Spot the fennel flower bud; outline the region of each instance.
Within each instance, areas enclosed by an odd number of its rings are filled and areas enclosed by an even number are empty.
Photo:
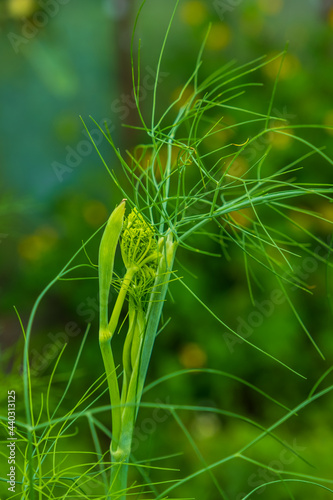
[[[136,302],[140,302],[144,296],[149,290],[155,280],[158,264],[159,251],[154,229],[143,217],[135,207],[125,220],[121,237],[121,251],[123,260],[126,267],[127,271],[132,270],[133,274],[132,282],[129,291],[136,300]]]

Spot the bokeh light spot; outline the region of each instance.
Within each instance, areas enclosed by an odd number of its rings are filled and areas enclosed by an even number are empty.
[[[25,236],[20,240],[18,247],[18,252],[20,256],[27,260],[34,261],[41,259],[43,256],[53,248],[58,239],[58,234],[54,228],[47,226],[42,226],[36,230],[33,234]]]
[[[171,102],[175,102],[174,103],[175,108],[179,110],[182,107],[188,102],[193,95],[194,93],[194,88],[192,85],[188,85],[182,93],[183,88],[182,86],[178,87],[172,92],[171,97]]]
[[[333,7],[329,9],[327,16],[329,26],[333,28]]]
[[[323,231],[327,233],[331,233],[332,231],[333,215],[333,208],[332,203],[322,202],[324,203],[320,203],[316,208],[316,210],[325,220],[323,220],[320,218],[317,219],[316,223],[322,230]]]
[[[203,367],[206,363],[207,359],[207,355],[199,345],[195,343],[186,343],[182,348],[179,354],[179,359],[182,365],[186,368],[199,368]]]
[[[284,150],[288,149],[293,139],[291,136],[293,135],[293,131],[290,129],[285,129],[281,132],[283,133],[273,131],[269,132],[269,135],[268,135],[270,143],[275,149]],[[275,123],[269,125],[272,127],[279,127],[283,126],[283,122],[279,122]],[[289,135],[284,135],[287,134]]]
[[[239,155],[235,158],[227,162],[228,163],[224,166],[224,170],[227,174],[228,175],[232,177],[238,177],[238,178],[242,177],[246,173],[249,168],[249,166],[248,162],[244,157]]]
[[[299,60],[295,55],[291,54],[286,54],[283,63],[279,76],[279,79],[286,79],[294,77],[299,71],[301,67],[301,64]],[[263,71],[270,79],[275,79],[279,71],[282,59],[278,58],[263,67]],[[270,54],[269,57],[272,57],[276,54]]]
[[[89,200],[84,204],[83,209],[83,216],[85,220],[91,227],[96,228],[98,227],[106,221],[108,216],[108,212],[106,206],[101,202],[97,200]]]
[[[230,224],[229,222],[230,227],[234,230],[238,230],[238,228],[247,227],[251,225],[253,221],[254,217],[253,209],[249,208],[246,208],[231,212],[227,215],[230,220]]]
[[[210,50],[219,50],[223,49],[230,43],[231,39],[231,31],[227,25],[219,22],[220,23],[213,23],[210,30],[206,43],[206,48]]]
[[[212,119],[210,124],[205,131],[204,136],[204,143],[208,150],[212,151],[219,148],[225,144],[229,141],[231,142],[234,136],[236,128],[236,123],[234,118],[228,115],[222,118],[217,116]]]
[[[326,129],[326,131],[328,134],[333,136],[333,113],[333,109],[329,109],[331,110],[328,110],[324,117],[324,118],[323,122],[325,126],[330,127],[332,127],[331,129]]]
[[[218,416],[212,413],[207,413],[203,414],[200,414],[196,416],[192,426],[195,436],[200,439],[207,439],[211,438],[217,434],[218,434],[221,428],[221,424]]]
[[[208,14],[206,5],[202,2],[198,0],[191,0],[186,2],[181,6],[180,13],[181,20],[186,24],[193,26],[197,26],[203,24],[206,19]]]
[[[12,17],[20,19],[20,18],[29,17],[35,11],[36,7],[36,2],[33,0],[8,0],[7,6],[8,12],[8,14]]]
[[[257,2],[258,4],[259,10],[265,14],[271,15],[275,15],[279,13],[283,8],[284,4],[283,0],[268,0],[270,1],[264,0],[258,0]]]

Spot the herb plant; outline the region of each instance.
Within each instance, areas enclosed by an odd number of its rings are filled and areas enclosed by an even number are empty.
[[[205,43],[200,48],[195,68],[177,98],[161,115],[157,117],[158,83],[163,57],[172,23],[171,18],[157,65],[150,120],[146,119],[140,103],[140,50],[136,68],[132,49],[133,88],[141,124],[140,130],[148,142],[122,155],[108,130],[100,128],[115,153],[121,168],[110,169],[95,145],[111,179],[119,190],[119,199],[112,201],[112,211],[101,238],[98,263],[99,297],[99,345],[106,373],[84,392],[70,412],[62,414],[62,403],[71,392],[71,385],[83,354],[88,328],[62,395],[52,410],[50,395],[62,353],[55,363],[37,412],[33,409],[36,399],[29,364],[29,344],[34,320],[39,304],[50,288],[79,269],[88,268],[96,273],[96,268],[89,259],[88,263],[75,263],[96,233],[83,245],[37,299],[26,329],[21,323],[25,339],[23,370],[25,417],[17,422],[18,447],[21,451],[17,492],[11,497],[31,500],[54,499],[137,499],[198,498],[189,485],[203,474],[207,474],[214,488],[214,498],[235,499],[230,483],[224,484],[216,472],[237,462],[262,468],[274,475],[274,479],[249,488],[241,499],[253,498],[264,486],[273,495],[282,485],[285,498],[294,498],[293,490],[303,484],[324,499],[333,493],[331,480],[308,472],[306,460],[276,434],[279,428],[332,390],[333,386],[318,388],[331,371],[325,371],[306,399],[290,409],[259,388],[237,376],[237,366],[232,373],[207,368],[201,370],[248,387],[278,407],[283,414],[267,427],[246,416],[220,408],[175,404],[158,404],[142,400],[144,394],[162,382],[191,373],[190,369],[168,374],[164,378],[146,385],[146,377],[157,334],[168,335],[168,322],[161,317],[173,281],[220,324],[229,337],[237,339],[248,352],[257,351],[274,365],[296,377],[305,378],[298,370],[226,324],[223,317],[201,299],[178,270],[187,252],[193,252],[205,261],[223,256],[228,260],[234,248],[242,251],[249,288],[249,301],[253,301],[257,284],[253,264],[273,274],[297,322],[317,353],[324,359],[324,351],[299,315],[289,291],[290,285],[302,293],[312,292],[295,270],[300,255],[314,256],[330,269],[330,240],[324,241],[297,222],[297,214],[329,223],[325,217],[303,204],[304,200],[320,199],[331,203],[332,185],[323,182],[298,180],[298,172],[304,163],[333,165],[329,155],[301,134],[321,126],[291,125],[272,113],[279,75],[278,71],[266,114],[239,107],[237,103],[244,93],[261,84],[250,80],[257,70],[273,61],[264,58],[239,66],[227,64],[205,78],[201,76]],[[171,467],[160,467],[151,462],[137,462],[131,451],[134,428],[140,416],[140,408],[165,408],[172,415],[201,464],[200,468],[183,476]],[[224,418],[237,419],[255,428],[257,434],[245,444],[211,463],[206,461],[179,415],[180,411],[213,413]],[[283,470],[261,462],[252,450],[266,438],[287,451],[305,467],[304,471]],[[66,448],[76,425],[86,422],[91,434],[94,450],[87,451],[87,461],[73,464],[65,457],[75,452]],[[273,154],[272,137],[291,137],[303,152],[276,168],[270,168]],[[235,169],[239,160],[260,138],[266,138],[265,148],[245,171]],[[230,143],[209,149],[210,139],[234,129],[244,139],[238,144]],[[122,359],[115,359],[112,341],[118,332],[122,340]],[[113,268],[118,246],[125,271],[120,277]],[[296,226],[298,236],[281,231],[277,219]],[[325,257],[315,253],[309,245],[312,240],[326,250]],[[238,117],[233,124],[224,123],[225,111]],[[101,434],[111,443],[110,450],[103,448]],[[283,64],[285,51],[273,58]],[[158,471],[160,478],[152,481],[150,473]],[[107,393],[111,403],[100,404]],[[108,415],[109,425],[103,424],[102,416]],[[212,247],[220,249],[220,254],[210,251]],[[236,216],[244,213],[242,223]]]

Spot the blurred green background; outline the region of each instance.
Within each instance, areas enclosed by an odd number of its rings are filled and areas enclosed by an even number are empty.
[[[25,325],[34,301],[41,290],[58,272],[84,240],[98,229],[121,198],[89,140],[80,117],[85,121],[109,166],[120,174],[119,163],[89,115],[100,124],[106,121],[116,143],[122,152],[147,139],[123,124],[139,124],[133,100],[130,66],[130,38],[139,2],[103,0],[2,0],[0,6],[1,54],[0,173],[1,188],[0,219],[1,368],[10,384],[20,392],[20,370],[23,340],[13,306],[17,307]],[[211,22],[211,29],[206,45],[202,74],[206,76],[232,59],[242,64],[264,55],[271,56],[283,50],[288,41],[289,48],[281,74],[273,113],[295,123],[333,125],[333,1],[318,0],[253,0],[233,1],[181,0],[165,50],[158,93],[158,112],[163,111],[173,100],[192,72],[200,45]],[[333,342],[325,265],[319,265],[307,280],[314,290],[312,300],[301,294],[294,298],[300,314],[327,356],[325,363],[315,352],[285,302],[254,331],[252,340],[308,377],[304,382],[245,345],[226,343],[223,329],[176,283],[171,288],[173,299],[166,305],[165,316],[173,319],[157,342],[149,376],[149,381],[178,369],[208,367],[227,371],[248,380],[291,407],[304,400],[319,376],[332,365]],[[102,371],[97,341],[97,280],[61,282],[47,294],[36,319],[32,344],[32,363],[41,387],[49,374],[67,328],[72,332],[61,362],[61,373],[68,373],[78,350],[87,322],[93,321],[76,389],[82,393]],[[254,310],[249,298],[241,252],[233,248],[230,262],[181,253],[182,262],[196,274],[195,279],[179,266],[180,272],[205,302],[234,328]],[[284,413],[278,408],[236,383],[218,376],[197,374],[172,380],[155,389],[147,400],[212,406],[235,411],[268,425]],[[282,438],[293,447],[295,438],[306,457],[325,477],[331,474],[329,456],[332,448],[331,399],[327,398],[308,409],[299,425],[291,424],[283,429]],[[142,110],[149,117],[153,78],[164,35],[173,7],[173,2],[148,0],[141,14],[135,39],[135,48],[141,38],[142,93]],[[254,430],[237,421],[197,412],[181,415],[208,462],[217,460],[254,436]],[[169,418],[144,440],[138,451],[139,456],[166,454],[184,449],[185,456],[176,460],[183,476],[201,466],[173,419]],[[249,476],[255,474],[252,483],[264,481],[257,466],[238,464],[216,470],[222,483],[226,485],[230,498],[237,500],[250,489]],[[263,82],[264,86],[242,98],[242,105],[259,113],[267,110],[279,61],[253,74],[253,81]],[[191,486],[184,486],[179,494],[210,500],[218,497],[209,478],[200,475]],[[297,147],[290,138],[278,136],[274,144],[279,163],[291,161]],[[331,171],[316,157],[306,164],[310,174],[322,182],[331,182]],[[326,146],[328,154],[332,152],[332,132],[312,131],[308,137],[318,146]],[[282,451],[267,440],[258,451],[262,461],[278,460]],[[329,224],[313,224],[304,219],[303,223],[325,241],[330,233]],[[272,278],[265,276],[266,290],[256,299],[262,302],[276,285]],[[312,207],[333,221],[332,206],[324,204]],[[97,263],[98,236],[88,247],[89,257]],[[296,460],[284,466],[305,471]],[[276,489],[268,498],[282,498],[283,490]],[[328,498],[329,493],[317,490],[316,499]],[[292,490],[309,499],[299,485]],[[235,138],[220,136],[218,140],[227,141]],[[150,418],[147,408],[141,418]],[[59,392],[63,381],[59,374]],[[235,119],[230,111],[230,124]]]

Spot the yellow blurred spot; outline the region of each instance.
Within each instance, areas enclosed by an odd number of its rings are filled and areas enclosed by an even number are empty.
[[[207,439],[212,437],[217,434],[220,430],[221,426],[220,420],[219,420],[218,416],[212,413],[203,413],[205,414],[200,414],[195,417],[193,424],[193,428],[194,432],[199,439]]]
[[[144,145],[140,145],[135,147],[133,151],[133,156],[136,162],[132,167],[135,171],[135,167],[139,168],[139,164],[142,169],[148,169],[154,159],[154,154],[153,156],[154,151],[153,147]]]
[[[216,23],[213,23],[210,30],[206,43],[206,48],[210,50],[220,50],[226,47],[230,43],[231,37],[231,31],[227,25],[220,22]]]
[[[192,85],[188,85],[184,91],[182,92],[183,88],[182,86],[178,87],[172,92],[171,97],[171,102],[172,102],[176,103],[174,105],[176,109],[180,109],[189,101],[191,97],[193,97],[194,92],[194,88]],[[193,103],[194,104],[196,98]]]
[[[227,163],[224,168],[224,171],[227,172],[227,175],[240,178],[241,177],[246,173],[249,168],[249,164],[245,158],[241,156],[237,156],[236,158],[229,161]]]
[[[333,28],[333,6],[328,12],[328,22],[329,26]]]
[[[320,204],[320,205],[316,207],[316,212],[318,212],[325,220],[320,219],[316,219],[315,223],[317,227],[319,226],[325,233],[329,234],[332,232],[333,216],[333,204],[331,203],[325,202]]]
[[[7,6],[8,12],[10,16],[16,18],[29,17],[34,12],[36,8],[36,4],[34,0],[8,0]]]
[[[333,223],[333,205],[330,203],[326,203],[322,205],[320,209],[320,212],[323,216],[326,219],[330,222]]]
[[[288,148],[293,139],[290,135],[293,135],[293,131],[290,129],[284,129],[280,132],[275,132],[273,131],[269,132],[268,136],[270,143],[275,149],[284,150]],[[283,122],[274,123],[269,125],[273,128],[274,126],[279,127],[283,126]],[[284,135],[287,134],[289,135]]]
[[[331,129],[326,129],[326,132],[331,135],[333,135],[333,113],[333,109],[330,110],[326,112],[328,113],[326,113],[323,121],[324,125],[328,127],[332,127]]]
[[[299,59],[295,56],[291,54],[286,54],[283,63],[279,76],[280,79],[286,79],[294,77],[297,73],[301,67]],[[278,58],[263,67],[263,71],[270,79],[275,79],[278,73],[282,59]],[[272,54],[268,57],[274,57],[274,54]]]
[[[229,116],[224,116],[221,121],[221,117],[213,117],[210,124],[205,131],[204,140],[205,147],[209,150],[213,151],[220,148],[228,142],[231,142],[234,136],[236,127],[235,126],[236,123],[234,118]]]
[[[106,221],[108,216],[108,212],[106,206],[98,200],[90,200],[84,204],[83,209],[83,216],[85,220],[91,227],[95,228],[99,227],[102,223]]]
[[[197,26],[202,24],[206,20],[208,13],[206,5],[202,2],[198,0],[191,0],[182,4],[180,11],[180,16],[182,21],[186,24],[193,26]]]
[[[18,248],[19,255],[25,259],[33,261],[38,260],[46,253],[50,251],[54,246],[58,239],[58,235],[56,231],[51,227],[47,226],[42,226],[36,230],[33,234],[23,237],[19,243]]]
[[[284,5],[284,4],[283,0],[257,0],[258,6],[261,12],[265,14],[272,15],[278,14],[282,9]]]
[[[250,208],[246,208],[235,211],[229,213],[228,216],[231,220],[230,225],[232,228],[237,230],[239,228],[236,226],[242,227],[246,227],[251,225],[253,221],[254,215],[253,210]]]
[[[296,210],[294,211],[288,211],[288,215],[291,220],[289,223],[291,230],[296,234],[303,234],[303,228],[309,231],[312,231],[319,226],[319,219],[315,219],[312,217]],[[299,205],[301,209],[308,210],[309,207]]]
[[[152,147],[143,145],[138,145],[133,152],[133,156],[137,162],[131,166],[140,174],[142,169],[146,169],[154,167],[154,173],[157,180],[161,180],[161,175],[165,170],[167,164],[171,159],[171,169],[175,168],[179,159],[184,165],[184,163],[188,164],[192,163],[189,158],[191,152],[193,154],[193,148],[184,149],[182,149],[177,146],[173,146],[171,150],[166,146],[164,145],[158,150],[158,154],[156,154],[156,150]]]
[[[207,135],[210,131],[210,135],[205,136],[204,138],[204,142],[205,146],[208,150],[213,151],[221,147],[227,143],[231,135],[232,137],[232,133],[230,130],[221,128],[221,129],[214,130],[212,134],[209,129],[206,132]]]
[[[199,368],[203,367],[206,363],[207,359],[207,355],[198,344],[194,343],[186,343],[182,348],[179,354],[179,359],[182,365],[186,368]]]

